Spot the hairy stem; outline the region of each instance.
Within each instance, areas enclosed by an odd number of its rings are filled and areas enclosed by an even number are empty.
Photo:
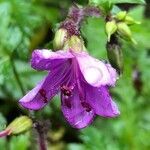
[[[85,18],[86,17],[90,16],[99,17],[101,14],[99,8],[93,6],[83,7],[81,8],[76,5],[73,5],[69,10],[68,14],[66,19],[61,23],[60,28],[62,28],[66,29],[70,37],[73,35],[79,36],[80,34],[80,30],[81,24]]]
[[[35,128],[38,134],[38,140],[39,150],[47,150],[46,141],[46,134],[44,130],[44,123],[40,121],[36,121],[35,124]]]

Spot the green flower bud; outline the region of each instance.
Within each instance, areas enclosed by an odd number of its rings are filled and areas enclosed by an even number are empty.
[[[115,21],[113,19],[112,21],[108,21],[106,24],[105,28],[108,38],[108,42],[110,42],[111,35],[115,33],[117,30],[117,26]]]
[[[126,23],[122,22],[121,22],[117,24],[119,34],[124,37],[126,37],[131,38],[132,34],[130,29]]]
[[[141,24],[141,22],[135,20],[131,17],[130,16],[126,16],[125,19],[125,23],[129,25],[137,24]]]
[[[137,42],[133,39],[131,31],[127,24],[123,22],[121,22],[117,24],[119,36],[120,35],[123,39],[128,40],[135,44],[137,44]]]
[[[69,38],[71,39],[69,39],[65,42],[64,47],[65,50],[72,49],[74,51],[81,52],[82,51],[86,51],[86,49],[84,45],[84,41],[79,37],[74,35]]]
[[[62,49],[67,38],[68,34],[66,29],[60,28],[62,29],[57,30],[55,34],[54,40],[53,41],[53,45],[54,49]]]
[[[108,43],[107,46],[107,56],[109,60],[109,61],[113,68],[114,67],[116,69],[119,74],[121,74],[123,71],[123,56],[122,51],[119,45],[113,44]]]
[[[125,11],[121,11],[117,14],[115,15],[117,16],[115,16],[117,20],[121,21],[124,20],[127,14],[127,12]]]
[[[32,123],[33,123],[31,119],[29,117],[25,116],[20,116],[22,117],[19,117],[12,121],[5,130],[10,132],[8,133],[11,134],[18,134],[23,132],[31,128],[32,127]]]

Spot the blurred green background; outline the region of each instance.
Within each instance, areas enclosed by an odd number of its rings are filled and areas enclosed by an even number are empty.
[[[49,122],[47,127],[48,131],[48,149],[53,150],[136,150],[150,150],[150,84],[150,3],[148,0],[146,5],[120,4],[115,7],[114,12],[120,9],[128,10],[132,17],[142,22],[142,24],[132,26],[133,37],[137,40],[138,45],[134,46],[130,43],[123,41],[124,67],[124,72],[118,81],[116,87],[111,90],[113,97],[118,104],[121,112],[119,117],[112,119],[103,118],[99,116],[97,117],[92,125],[84,129],[80,130],[72,129],[63,117],[60,108],[60,100],[57,96],[54,101],[47,105],[43,110],[35,112],[35,116],[40,120],[45,120]],[[24,94],[35,86],[37,82],[41,80],[46,73],[47,72],[37,72],[30,67],[30,57],[33,50],[39,48],[47,48],[52,49],[52,41],[55,31],[59,25],[58,23],[64,20],[68,10],[71,5],[75,2],[85,6],[89,1],[83,0],[74,1],[68,0],[62,0],[58,1],[52,0],[0,0],[0,130],[4,129],[8,123],[18,116],[24,114],[25,110],[20,109],[18,105],[18,101]],[[107,41],[104,29],[105,25],[103,18],[88,18],[83,22],[82,29],[82,34],[86,42],[86,45],[90,54],[100,59],[107,59],[105,46]],[[0,150],[37,150],[37,139],[35,131],[29,131],[23,134],[0,139]]]

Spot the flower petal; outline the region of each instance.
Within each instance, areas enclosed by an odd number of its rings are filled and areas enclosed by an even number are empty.
[[[105,63],[88,55],[88,53],[85,55],[78,55],[77,58],[79,65],[81,71],[85,79],[89,84],[93,86],[98,87],[105,85],[107,85],[114,86],[117,79],[117,74],[114,68],[112,68],[109,64],[105,64]]]
[[[67,71],[69,71],[68,69],[68,65],[65,65],[65,64],[61,66],[57,69],[54,69],[53,71],[49,73],[47,77],[41,82],[33,89],[22,98],[19,102],[22,106],[29,109],[36,110],[43,108],[48,102],[52,97],[56,95],[60,89],[60,85],[62,82],[65,76]]]
[[[55,52],[53,52],[49,50],[44,49],[42,50],[37,50],[33,51],[32,55],[31,64],[32,67],[37,70],[46,70],[55,69],[53,68],[57,67],[67,60],[67,59],[75,57],[69,52],[63,51],[62,50]]]
[[[95,115],[94,111],[92,109],[87,111],[83,106],[81,103],[80,96],[79,98],[79,93],[76,87],[73,90],[73,95],[69,97],[63,96],[63,94],[61,94],[62,106],[62,111],[66,119],[70,124],[72,127],[80,129],[81,128],[83,128],[87,126],[92,123],[93,120]]]
[[[91,85],[87,85],[85,86],[86,92],[86,98],[88,102],[93,108],[96,114],[104,117],[115,117],[119,115],[120,113],[117,106],[113,100],[112,99],[110,95],[107,87],[103,87],[105,86],[99,88],[93,87]]]
[[[113,80],[110,80],[110,84],[111,86],[115,86],[116,80],[119,78],[117,73],[115,69],[109,64],[107,63],[106,65],[108,70],[110,74],[110,78]]]

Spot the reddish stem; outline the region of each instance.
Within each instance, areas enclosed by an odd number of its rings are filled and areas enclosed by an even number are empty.
[[[45,124],[41,121],[36,121],[34,125],[35,125],[35,128],[38,134],[38,138],[39,150],[47,150],[46,136],[46,134],[44,130],[45,125],[44,127]]]
[[[9,130],[5,130],[0,132],[0,137],[6,137],[4,136],[10,135],[11,131]]]

